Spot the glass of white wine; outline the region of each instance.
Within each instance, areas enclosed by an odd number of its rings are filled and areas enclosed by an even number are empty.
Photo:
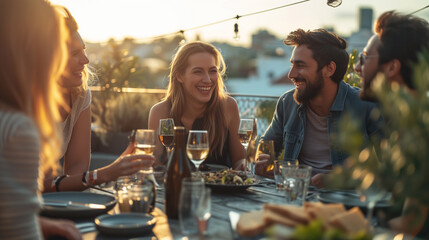
[[[188,136],[187,142],[186,151],[188,157],[194,164],[196,168],[196,171],[199,172],[199,167],[201,163],[205,160],[208,155],[209,151],[209,147],[208,132],[205,130],[190,130]]]
[[[240,122],[238,132],[240,141],[246,150],[247,149],[250,138],[251,140],[253,130],[253,126],[254,120],[252,119],[240,119]]]
[[[166,119],[160,119],[158,129],[158,135],[161,142],[166,148],[167,150],[167,159],[168,159],[174,146],[174,121],[171,117]]]
[[[136,150],[135,152],[136,154],[140,154],[153,155],[155,148],[155,131],[150,129],[138,129],[136,130],[135,141],[135,146]]]

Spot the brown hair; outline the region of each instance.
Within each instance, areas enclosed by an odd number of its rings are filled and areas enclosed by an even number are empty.
[[[206,52],[214,56],[219,73],[215,89],[211,98],[206,107],[203,117],[203,129],[207,130],[209,134],[210,146],[210,152],[216,151],[221,153],[226,139],[228,127],[224,112],[224,106],[226,102],[227,95],[223,81],[223,76],[225,75],[226,67],[223,57],[217,49],[212,45],[207,43],[197,41],[188,43],[179,48],[177,52],[174,56],[170,68],[170,80],[165,100],[171,104],[170,115],[176,123],[181,122],[181,118],[183,114],[185,106],[185,94],[183,86],[178,80],[178,75],[183,74],[188,66],[188,60],[190,56],[197,53]]]
[[[329,32],[324,29],[318,29],[311,31],[309,30],[305,32],[302,28],[292,32],[288,35],[284,41],[285,45],[296,45],[294,46],[306,45],[313,53],[313,57],[316,61],[318,65],[318,71],[320,71],[323,67],[327,65],[332,61],[336,64],[336,68],[335,72],[331,77],[334,82],[339,83],[343,78],[346,72],[349,59],[349,56],[346,50],[347,44],[345,40],[333,33]]]
[[[413,64],[417,62],[418,58],[418,53],[424,49],[429,47],[429,24],[423,19],[410,15],[403,15],[396,13],[393,11],[389,11],[382,14],[377,20],[375,26],[375,30],[380,40],[380,44],[377,49],[379,54],[379,64],[383,64],[397,58],[401,63],[401,74],[405,83],[409,88],[414,89],[414,85],[412,81]]]

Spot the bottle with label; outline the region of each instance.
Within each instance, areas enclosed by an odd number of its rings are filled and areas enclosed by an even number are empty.
[[[137,171],[136,178],[136,185],[144,186],[148,188],[147,200],[149,205],[148,208],[148,213],[152,212],[154,210],[156,202],[156,186],[154,177],[153,172],[153,168],[151,167],[146,167],[148,168],[144,168],[138,172]]]
[[[175,146],[168,162],[166,182],[165,183],[165,211],[168,217],[168,218],[177,219],[178,217],[178,209],[179,201],[183,178],[191,177],[191,170],[190,166],[189,161],[186,156],[185,133],[185,128],[181,126],[176,126],[178,127],[174,127],[174,132]]]

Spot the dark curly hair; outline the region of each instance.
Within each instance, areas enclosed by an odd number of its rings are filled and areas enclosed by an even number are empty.
[[[382,14],[377,20],[375,26],[375,31],[380,40],[380,44],[378,48],[379,58],[379,63],[380,65],[388,62],[394,59],[398,59],[401,64],[401,74],[407,87],[414,89],[415,87],[412,81],[412,66],[418,61],[418,53],[429,46],[429,23],[422,19],[411,15],[405,15],[399,14],[393,11],[389,11]]]
[[[333,81],[337,83],[342,80],[346,72],[349,59],[349,56],[346,50],[347,46],[346,41],[337,35],[324,29],[320,29],[304,31],[303,29],[299,29],[292,32],[288,35],[284,41],[285,45],[295,45],[293,46],[307,45],[309,49],[311,49],[313,53],[313,57],[316,61],[318,65],[318,71],[320,71],[323,67],[327,65],[332,61],[336,64],[336,69],[335,73],[331,77]]]

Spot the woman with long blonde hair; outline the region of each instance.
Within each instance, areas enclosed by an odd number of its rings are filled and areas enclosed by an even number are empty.
[[[67,48],[69,55],[65,69],[59,80],[62,99],[64,103],[59,109],[63,144],[62,142],[60,156],[63,157],[63,169],[53,173],[54,174],[47,173],[44,183],[45,185],[45,192],[50,191],[81,191],[93,185],[98,185],[102,183],[115,180],[120,176],[124,176],[134,174],[146,165],[152,164],[153,160],[153,156],[138,154],[130,155],[134,150],[134,144],[130,143],[128,147],[118,159],[111,164],[107,166],[89,171],[91,155],[91,110],[90,106],[91,100],[91,93],[88,87],[88,79],[91,74],[88,68],[89,59],[86,54],[86,46],[78,31],[78,24],[70,12],[64,7],[56,5],[56,9],[64,20],[69,38]]]
[[[149,116],[149,128],[158,130],[159,120],[165,118],[173,118],[176,125],[183,125],[188,133],[189,130],[207,130],[209,137],[210,152],[204,163],[219,164],[234,168],[244,168],[244,149],[240,143],[238,135],[239,115],[237,103],[233,98],[227,95],[224,84],[223,79],[226,70],[226,66],[222,56],[218,50],[212,45],[204,42],[197,41],[185,44],[179,49],[173,58],[170,69],[170,81],[165,99],[152,107]],[[155,157],[160,160],[164,148],[158,138]]]
[[[72,222],[61,220],[52,221],[38,216],[40,204],[39,199],[42,188],[43,174],[38,173],[53,171],[58,169],[57,159],[59,155],[58,149],[61,145],[61,137],[57,128],[57,123],[59,119],[58,108],[61,101],[57,85],[57,81],[65,66],[67,54],[66,48],[67,34],[65,34],[63,23],[52,6],[48,2],[41,0],[16,0],[12,1],[0,1],[0,141],[0,239],[41,239],[43,234],[45,238],[52,236],[63,236],[69,239],[80,239],[80,234]]]

